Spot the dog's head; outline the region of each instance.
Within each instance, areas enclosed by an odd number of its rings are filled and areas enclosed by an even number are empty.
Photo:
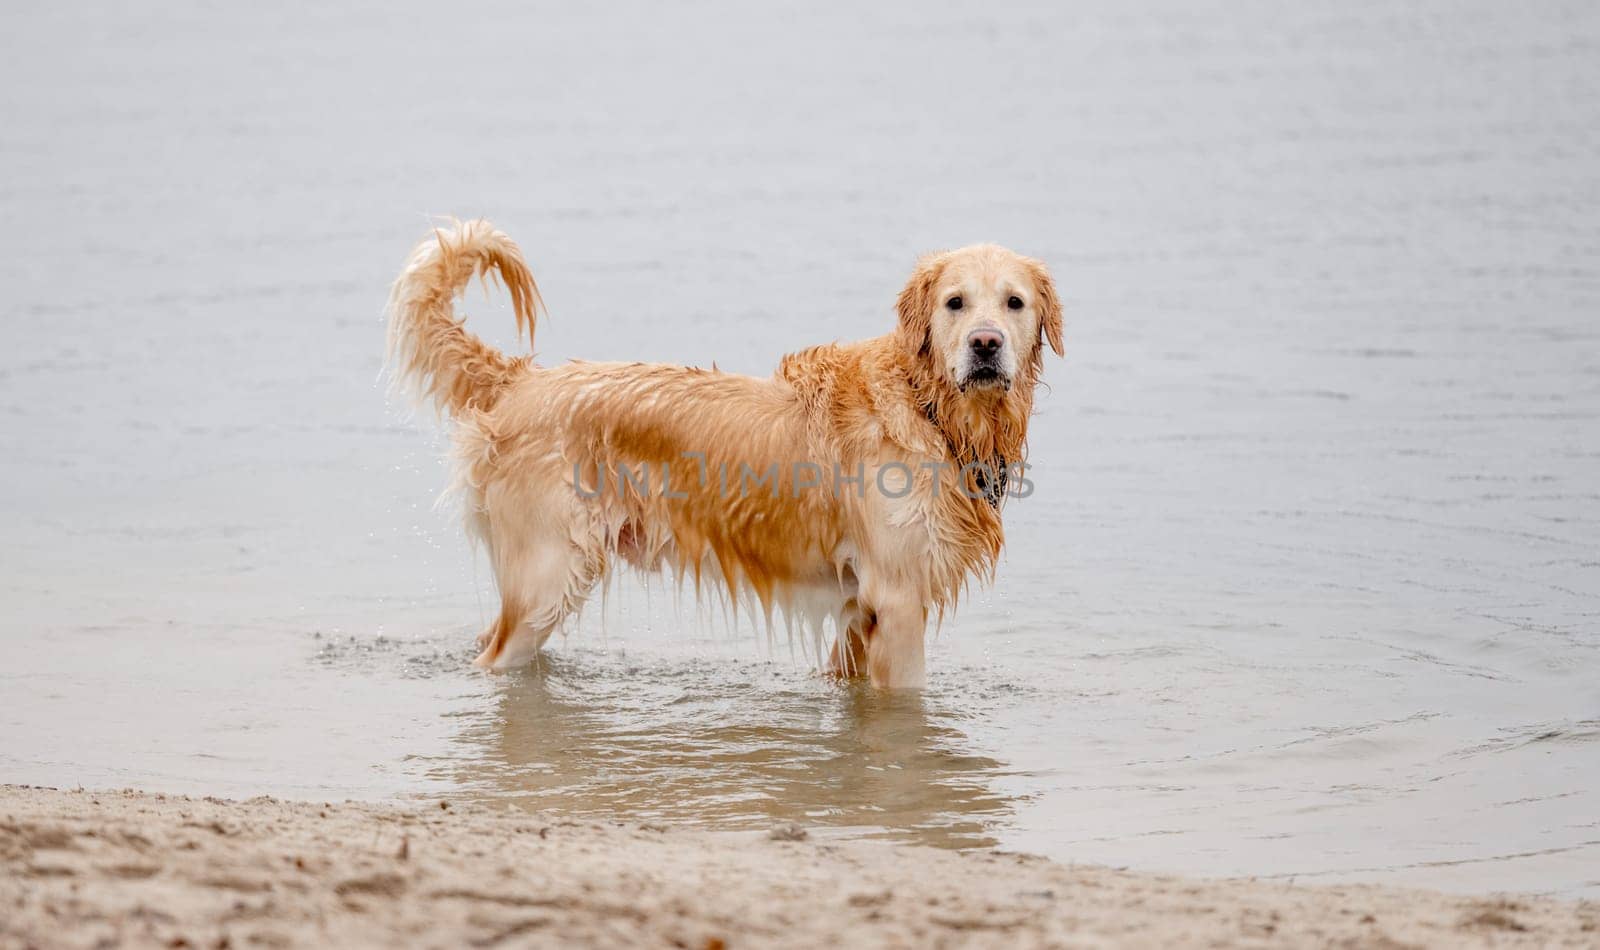
[[[1042,263],[996,245],[977,245],[923,257],[898,299],[899,333],[903,345],[912,350],[925,369],[947,386],[964,395],[1008,393],[1015,387],[1031,388],[1038,376],[1045,342],[1058,355],[1064,355],[1061,305],[1047,269]]]

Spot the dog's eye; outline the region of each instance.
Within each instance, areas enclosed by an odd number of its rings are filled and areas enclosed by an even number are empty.
[[[1008,308],[1012,310],[1019,310],[1023,308],[1023,301],[1018,297],[1014,295],[1009,297],[1007,304]]]
[[[964,304],[963,300],[960,296],[956,296],[949,299],[946,304],[947,308],[953,311],[958,311],[962,309]]]

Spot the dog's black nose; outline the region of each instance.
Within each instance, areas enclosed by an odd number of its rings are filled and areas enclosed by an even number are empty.
[[[970,347],[980,356],[994,356],[1005,341],[1002,334],[996,330],[978,329],[969,334],[968,341]]]

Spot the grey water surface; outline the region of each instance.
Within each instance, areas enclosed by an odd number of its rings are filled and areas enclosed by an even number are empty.
[[[1065,4],[526,4],[37,4],[7,7],[0,71],[0,517],[0,781],[312,798],[482,798],[588,816],[752,829],[789,819],[832,832],[1192,873],[1600,895],[1600,10],[1592,2],[1090,2]],[[967,600],[931,643],[929,690],[902,696],[828,684],[812,672],[811,648],[630,582],[529,672],[492,678],[470,671],[471,640],[495,608],[491,577],[436,497],[446,481],[440,424],[388,397],[380,373],[385,289],[433,214],[487,215],[522,243],[552,311],[536,335],[539,358],[650,359],[766,374],[786,350],[886,331],[895,294],[919,251],[990,239],[1049,261],[1067,304],[1067,358],[1049,361],[1031,436],[1034,495],[1007,508],[1009,546],[995,586]],[[519,346],[505,302],[472,293],[472,326],[507,349]]]

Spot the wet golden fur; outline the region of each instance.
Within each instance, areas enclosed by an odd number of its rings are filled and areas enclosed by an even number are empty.
[[[943,614],[971,578],[990,580],[1004,538],[998,505],[957,489],[955,470],[969,462],[1018,463],[1025,457],[1027,425],[1045,344],[1062,353],[1061,307],[1044,265],[991,244],[923,257],[897,302],[898,323],[889,334],[864,341],[815,347],[786,356],[771,379],[659,364],[575,362],[548,368],[505,355],[466,331],[452,303],[474,276],[496,274],[510,291],[519,328],[532,335],[540,294],[516,244],[482,220],[444,227],[417,247],[393,289],[390,305],[390,357],[398,375],[455,417],[456,479],[466,502],[468,528],[488,549],[502,601],[499,616],[480,638],[478,665],[501,670],[527,661],[619,562],[721,588],[736,602],[745,594],[764,610],[827,616],[838,631],[829,667],[836,675],[865,675],[882,686],[919,686],[925,677],[923,639],[931,613]],[[963,382],[963,359],[976,329],[1003,334],[1004,381]],[[762,475],[776,462],[776,485],[743,482],[741,465]],[[643,491],[620,476],[643,465],[654,479]],[[909,494],[894,499],[905,479],[896,462],[915,472]],[[932,463],[950,464],[939,485]]]

